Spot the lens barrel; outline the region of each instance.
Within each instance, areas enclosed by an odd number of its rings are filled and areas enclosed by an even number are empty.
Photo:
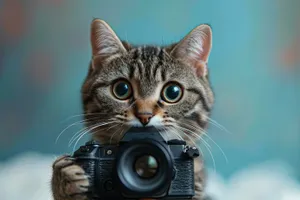
[[[137,139],[120,146],[115,162],[115,178],[119,188],[123,195],[128,198],[135,198],[151,196],[153,197],[153,194],[156,194],[156,197],[163,197],[168,189],[172,180],[173,172],[173,162],[172,155],[168,148],[167,144],[156,140],[148,139]]]

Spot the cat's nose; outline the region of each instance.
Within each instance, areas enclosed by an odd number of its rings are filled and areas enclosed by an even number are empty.
[[[146,126],[150,121],[153,115],[152,113],[137,113],[136,117],[137,115],[137,117],[144,126]]]

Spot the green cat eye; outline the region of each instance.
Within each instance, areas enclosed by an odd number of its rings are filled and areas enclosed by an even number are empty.
[[[162,99],[168,103],[176,103],[180,100],[183,95],[183,91],[181,86],[177,83],[172,82],[170,83],[169,83],[165,86],[164,87],[162,91],[162,96],[161,94]]]
[[[125,100],[129,98],[131,96],[132,92],[131,86],[129,82],[125,80],[121,80],[117,81],[114,85],[113,83],[112,91],[115,97],[120,100]]]

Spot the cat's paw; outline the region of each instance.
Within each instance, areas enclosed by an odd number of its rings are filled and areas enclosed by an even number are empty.
[[[53,164],[52,188],[53,195],[55,200],[87,200],[86,192],[88,191],[89,183],[88,177],[80,166],[76,165],[71,157],[67,155],[59,157]]]

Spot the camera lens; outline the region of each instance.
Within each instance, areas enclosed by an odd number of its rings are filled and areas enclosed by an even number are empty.
[[[149,155],[144,155],[140,157],[139,157],[136,161],[134,165],[134,169],[137,174],[142,178],[148,179],[153,177],[156,175],[158,168],[158,163],[156,159],[153,156]]]
[[[116,187],[126,199],[142,199],[145,197],[150,197],[153,195],[160,198],[164,196],[171,183],[172,179],[173,160],[172,155],[165,143],[145,138],[147,139],[137,139],[121,144],[116,155],[114,170],[114,182],[116,183]]]

